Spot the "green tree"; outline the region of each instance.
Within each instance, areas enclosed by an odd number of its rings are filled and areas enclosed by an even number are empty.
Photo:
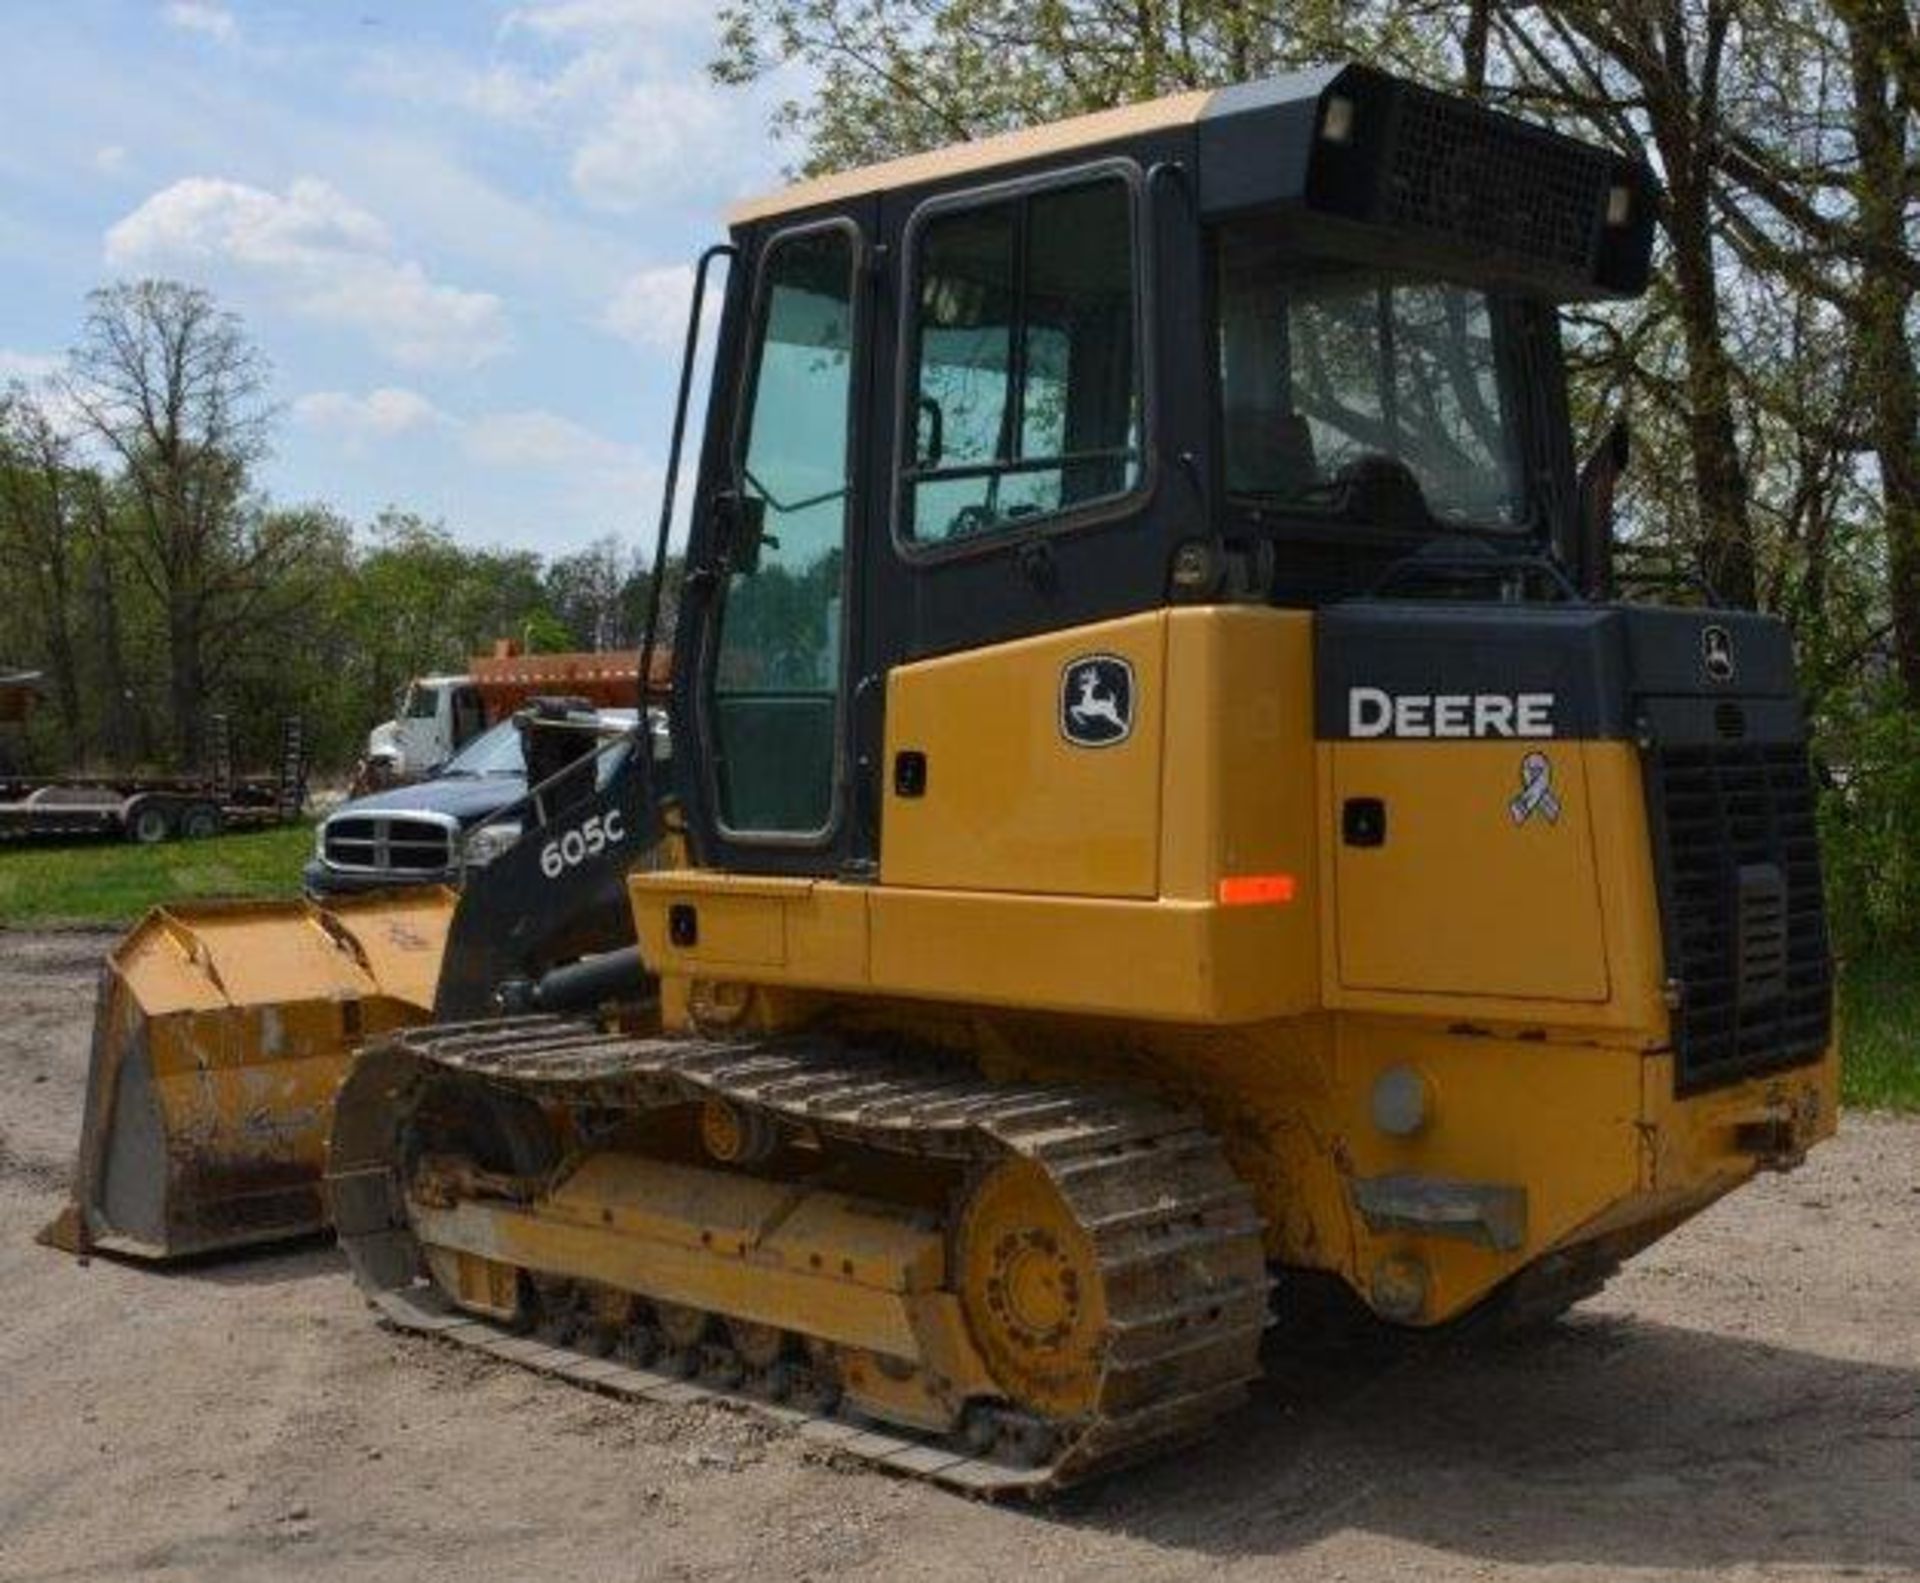
[[[238,321],[203,290],[171,281],[147,280],[110,286],[91,293],[81,340],[74,350],[64,390],[95,438],[117,462],[130,512],[125,548],[129,562],[156,604],[164,624],[168,705],[176,755],[189,764],[200,759],[211,692],[220,675],[222,648],[246,622],[267,617],[262,598],[305,552],[299,534],[277,532],[250,495],[250,469],[265,452],[270,414],[264,361]]]
[[[573,554],[550,561],[543,576],[546,602],[574,645],[597,652],[638,646],[641,609],[631,598],[638,558],[610,534]]]
[[[783,105],[778,128],[802,145],[800,168],[811,175],[1178,91],[1248,80],[1355,54],[1435,66],[1452,37],[1419,10],[1392,5],[1311,0],[1283,8],[1241,0],[956,0],[734,0],[722,9],[722,43],[711,70],[724,83],[745,84],[798,64],[814,87],[809,97]]]
[[[83,730],[76,624],[77,551],[80,534],[76,518],[84,485],[75,462],[73,440],[25,388],[17,384],[0,394],[0,540],[17,579],[15,611],[22,626],[14,641],[33,642],[48,658],[60,723],[69,741],[79,741]]]

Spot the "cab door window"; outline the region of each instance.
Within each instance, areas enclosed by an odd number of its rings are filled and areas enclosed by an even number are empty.
[[[834,224],[774,238],[763,258],[756,333],[735,450],[734,542],[710,673],[716,802],[721,826],[732,832],[788,837],[821,835],[833,819],[842,652],[844,566],[849,515],[849,439],[854,370],[856,236],[850,225]]]
[[[1142,388],[1132,186],[1117,174],[1037,188],[989,202],[935,211],[912,229],[913,283],[904,433],[910,437],[901,476],[901,538],[921,546],[947,545],[1024,527],[1118,497],[1139,487],[1142,476]]]

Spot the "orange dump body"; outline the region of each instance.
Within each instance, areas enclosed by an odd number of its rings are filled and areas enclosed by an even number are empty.
[[[500,643],[493,655],[472,657],[468,672],[482,695],[489,720],[501,720],[536,696],[579,697],[600,708],[638,707],[639,653],[635,650],[534,654],[518,654],[509,643]],[[670,673],[670,656],[664,651],[655,655],[650,679],[655,690],[665,689]]]

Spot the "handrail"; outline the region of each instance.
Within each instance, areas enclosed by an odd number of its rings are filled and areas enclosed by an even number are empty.
[[[694,286],[690,305],[656,539],[643,640],[639,658],[639,703],[644,727],[646,707],[652,695],[652,661],[657,642],[668,543],[671,529],[691,387],[709,271],[713,262],[722,256],[732,260],[738,251],[731,243],[720,243],[705,249],[697,263]]]

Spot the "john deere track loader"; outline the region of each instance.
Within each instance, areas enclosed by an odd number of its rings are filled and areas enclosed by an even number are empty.
[[[358,1279],[392,1321],[635,1397],[743,1394],[847,1452],[974,1491],[1044,1490],[1209,1431],[1252,1381],[1275,1294],[1329,1279],[1394,1326],[1550,1313],[1592,1290],[1620,1261],[1763,1169],[1791,1166],[1835,1125],[1830,973],[1803,718],[1782,627],[1746,612],[1638,606],[1613,597],[1607,535],[1617,442],[1574,467],[1556,308],[1644,288],[1657,192],[1645,166],[1354,65],[1160,101],[810,182],[742,208],[699,268],[681,417],[707,280],[727,262],[673,668],[676,868],[635,869],[624,891],[658,1009],[603,983],[588,1014],[444,1017],[367,1040],[336,1097],[326,1199]],[[587,826],[561,814],[530,902],[564,915]]]

